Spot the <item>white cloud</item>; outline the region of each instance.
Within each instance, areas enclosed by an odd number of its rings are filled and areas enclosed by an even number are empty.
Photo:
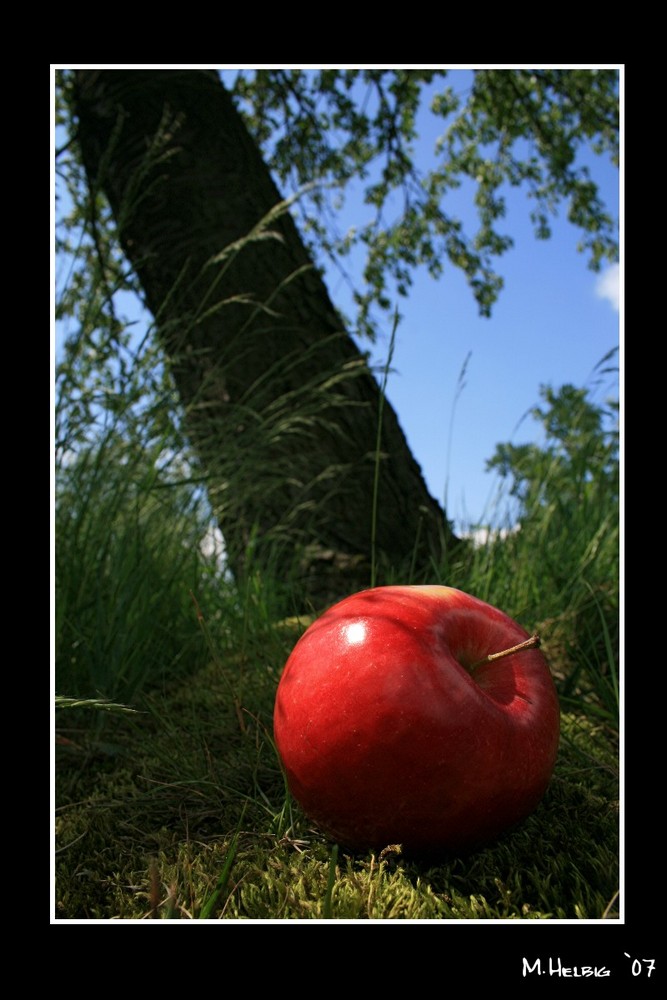
[[[595,291],[599,298],[607,299],[615,311],[619,312],[619,297],[620,275],[619,265],[617,263],[612,265],[598,276],[595,287]]]

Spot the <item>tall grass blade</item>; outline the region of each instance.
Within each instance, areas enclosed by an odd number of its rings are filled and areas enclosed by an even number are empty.
[[[400,319],[398,308],[395,309],[387,356],[382,372],[378,408],[373,491],[371,537],[371,564],[370,587],[376,587],[377,571],[377,557],[376,548],[377,526],[377,516],[378,510],[382,431],[384,404],[388,379],[391,368],[395,346],[396,333]]]

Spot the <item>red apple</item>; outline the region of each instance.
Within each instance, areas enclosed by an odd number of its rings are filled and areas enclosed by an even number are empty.
[[[492,660],[487,657],[524,643],[529,634],[503,612],[464,592],[445,586],[387,586],[360,592],[331,607],[305,631],[288,659],[277,689],[274,717],[275,740],[291,793],[306,813],[327,835],[344,845],[359,849],[400,843],[406,851],[459,850],[487,841],[532,813],[545,792],[554,767],[559,739],[559,705],[545,657],[529,642],[520,650]]]

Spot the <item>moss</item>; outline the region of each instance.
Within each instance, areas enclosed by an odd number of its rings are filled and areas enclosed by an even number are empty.
[[[602,725],[574,715],[564,715],[561,751],[550,789],[534,814],[496,842],[471,855],[427,860],[408,859],[395,850],[357,855],[337,854],[289,800],[271,741],[271,709],[276,680],[271,666],[258,664],[232,687],[219,665],[212,664],[191,680],[144,699],[141,715],[114,718],[102,733],[71,727],[58,756],[57,866],[56,919],[196,919],[209,909],[212,919],[312,920],[327,917],[352,920],[617,918],[618,824],[617,748],[613,734]]]

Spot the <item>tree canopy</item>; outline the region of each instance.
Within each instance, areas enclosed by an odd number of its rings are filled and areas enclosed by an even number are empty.
[[[610,502],[619,502],[618,429],[613,422],[619,406],[613,399],[603,408],[590,400],[586,389],[564,384],[556,391],[552,386],[542,386],[539,391],[544,405],[533,408],[530,415],[543,426],[545,445],[504,443],[497,446],[495,455],[488,461],[487,468],[496,470],[501,477],[511,481],[510,494],[520,502],[522,518],[536,516],[542,507],[552,505],[563,508],[594,506],[603,495]]]
[[[390,309],[389,283],[399,295],[408,295],[415,267],[424,266],[438,279],[448,263],[464,272],[482,315],[489,316],[503,285],[495,260],[514,244],[502,227],[509,187],[524,186],[531,204],[531,218],[537,239],[549,238],[551,220],[564,203],[569,220],[582,232],[579,247],[594,270],[618,255],[617,224],[600,200],[598,187],[581,155],[592,152],[619,164],[619,82],[617,70],[553,69],[478,70],[470,74],[443,70],[380,69],[303,71],[278,69],[237,74],[232,91],[250,129],[284,189],[304,193],[294,207],[312,251],[333,258],[341,265],[356,245],[364,249],[363,285],[355,290],[358,330],[373,335],[372,306]],[[368,214],[355,230],[336,232],[336,212],[349,184],[361,181]],[[423,123],[427,103],[437,135],[431,169],[424,170],[414,157],[419,121]],[[469,183],[479,227],[468,233],[461,219],[448,210],[447,194]]]
[[[569,220],[582,231],[579,247],[593,269],[618,257],[617,223],[600,200],[598,187],[581,155],[587,151],[619,161],[619,75],[616,69],[525,69],[471,71],[467,88],[460,88],[461,71],[430,69],[267,70],[230,72],[232,95],[279,183],[292,194],[301,193],[292,207],[311,252],[335,259],[341,266],[356,245],[365,251],[363,286],[356,289],[357,328],[372,335],[372,306],[391,307],[386,285],[391,281],[399,295],[408,295],[414,268],[422,264],[437,279],[448,262],[464,271],[482,315],[488,316],[504,284],[494,261],[514,244],[503,228],[508,187],[526,187],[536,238],[549,238],[551,220],[564,202]],[[339,233],[335,217],[350,182],[361,182],[370,217],[353,230]],[[425,106],[440,125],[432,168],[425,173],[414,157],[418,120]],[[469,182],[479,221],[477,232],[467,233],[461,220],[447,210],[447,193]],[[72,77],[62,72],[58,80],[68,90]]]

